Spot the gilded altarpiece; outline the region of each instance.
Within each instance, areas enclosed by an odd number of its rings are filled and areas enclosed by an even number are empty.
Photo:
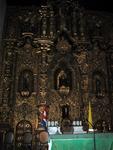
[[[2,71],[0,90],[0,97],[1,101],[0,112],[0,119],[4,124],[8,124],[15,130],[18,123],[23,120],[27,120],[31,123],[33,133],[38,126],[38,108],[41,103],[46,103],[49,108],[48,116],[48,120],[62,122],[62,110],[63,106],[69,106],[69,113],[68,117],[73,121],[77,119],[87,123],[88,107],[89,100],[92,106],[93,122],[95,124],[104,120],[109,126],[109,131],[112,126],[112,110],[111,106],[112,102],[112,94],[108,91],[112,90],[112,84],[110,87],[112,65],[108,58],[112,58],[107,50],[112,51],[112,46],[107,42],[105,42],[104,33],[104,28],[103,26],[106,22],[103,16],[83,10],[76,4],[69,3],[68,8],[72,9],[71,16],[67,15],[67,20],[65,17],[63,5],[60,10],[54,10],[52,5],[46,6],[41,6],[40,8],[34,7],[20,7],[17,9],[8,7],[7,23],[3,41],[4,45],[4,49]],[[93,28],[95,32],[91,32]]]

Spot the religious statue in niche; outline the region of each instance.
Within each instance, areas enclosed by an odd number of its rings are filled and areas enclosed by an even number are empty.
[[[100,80],[98,79],[96,79],[95,83],[96,81],[95,85],[96,83],[95,87],[96,85],[95,89],[96,87],[95,91],[96,89],[95,93],[96,91],[96,96],[102,96],[102,84]]]
[[[101,98],[102,97],[104,96],[105,86],[105,82],[103,76],[100,74],[96,74],[94,77],[94,90],[96,97],[100,98],[99,97]]]
[[[67,69],[68,70],[60,69],[57,73],[56,80],[55,78],[56,82],[55,85],[56,83],[56,88],[59,92],[60,94],[64,96],[68,94],[70,92],[71,88],[71,83],[72,85],[71,78],[71,72]]]
[[[64,105],[60,108],[62,108],[62,118],[64,119],[65,118],[69,118],[69,108],[70,110],[69,105],[65,104],[67,105]]]
[[[61,70],[59,74],[58,75],[57,82],[57,86],[58,88],[62,86],[67,86],[67,74],[63,71],[65,70]]]
[[[25,71],[21,72],[19,79],[19,91],[21,95],[21,96],[25,97],[29,97],[33,91],[33,76],[32,72],[28,70],[23,70]]]

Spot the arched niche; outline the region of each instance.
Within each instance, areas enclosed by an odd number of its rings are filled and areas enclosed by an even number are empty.
[[[34,89],[33,87],[34,87],[33,83],[34,85],[34,80],[32,71],[27,69],[26,69],[22,71],[21,71],[19,76],[18,83],[18,91],[21,95],[23,97],[29,97],[32,93]]]
[[[68,68],[65,66],[64,67],[60,66],[54,71],[54,89],[58,91],[60,94],[65,96],[69,94],[69,93],[72,89],[72,71]]]
[[[97,98],[101,98],[105,96],[106,87],[105,76],[103,72],[99,71],[95,71],[93,74],[93,78],[92,76],[93,80],[92,79],[93,83],[92,86],[93,92],[93,93]]]

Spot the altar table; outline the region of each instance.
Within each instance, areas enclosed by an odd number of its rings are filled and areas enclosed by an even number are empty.
[[[49,150],[113,150],[113,133],[95,133],[95,136],[94,133],[86,133],[84,134],[69,134],[65,135],[67,134],[59,135],[52,135],[50,136],[49,145]]]

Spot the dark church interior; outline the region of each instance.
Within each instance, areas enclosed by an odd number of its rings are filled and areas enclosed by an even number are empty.
[[[0,0],[0,150],[83,150],[113,150],[113,11],[111,2],[99,0],[5,0]]]

